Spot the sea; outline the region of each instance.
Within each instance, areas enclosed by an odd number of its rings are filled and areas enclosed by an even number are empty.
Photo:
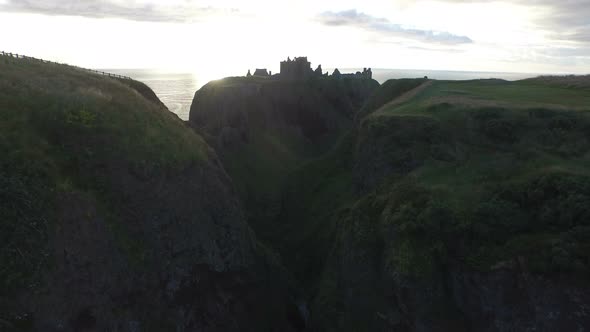
[[[200,79],[198,73],[169,73],[160,71],[144,69],[124,69],[110,70],[106,69],[106,71],[116,74],[124,75],[145,83],[152,89],[169,110],[175,113],[183,120],[188,120],[190,108],[195,92],[208,82]],[[381,83],[385,82],[389,79],[427,77],[431,79],[448,80],[457,80],[488,79],[493,78],[513,81],[531,77],[538,76],[539,74],[496,72],[447,71],[437,70],[389,69],[372,69],[374,79]],[[339,70],[343,73],[353,73],[357,71],[362,71],[362,68],[344,68]],[[334,69],[326,69],[331,73]]]

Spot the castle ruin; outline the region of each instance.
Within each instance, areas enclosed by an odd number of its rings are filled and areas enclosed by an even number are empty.
[[[355,73],[347,74],[341,74],[339,70],[335,69],[332,75],[328,76],[328,72],[324,75],[321,65],[318,66],[317,69],[313,70],[310,63],[306,57],[295,57],[292,61],[289,56],[286,61],[280,61],[280,73],[274,76],[284,80],[305,80],[314,77],[330,77],[338,79],[343,78],[361,78],[372,79],[372,72],[371,68],[364,68],[362,72],[359,71]],[[252,76],[248,70],[248,77],[254,76],[261,77],[272,77],[273,75],[265,69],[256,69]]]
[[[269,72],[265,68],[263,69],[259,69],[257,68],[254,73],[253,76],[265,77],[270,76]]]
[[[280,75],[281,79],[295,80],[299,80],[306,79],[313,76],[314,72],[311,67],[311,63],[307,59],[307,57],[296,57],[292,61],[289,57],[287,60],[280,63]]]

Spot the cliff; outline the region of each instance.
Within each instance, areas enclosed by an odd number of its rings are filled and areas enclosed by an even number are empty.
[[[589,157],[590,145],[590,118],[587,86],[577,78],[548,78],[510,82],[498,80],[456,81],[435,81],[412,79],[388,81],[366,98],[362,107],[339,110],[325,106],[313,108],[322,101],[295,103],[289,95],[298,88],[268,88],[269,81],[218,81],[197,92],[191,115],[192,124],[204,130],[209,140],[220,147],[223,162],[236,168],[229,174],[245,188],[241,196],[250,201],[249,216],[267,243],[279,252],[283,261],[303,287],[311,308],[312,331],[501,331],[552,330],[577,331],[590,324],[587,308],[590,298],[588,242],[590,189]],[[330,143],[322,147],[322,136],[304,135],[306,122],[288,121],[298,111],[317,110],[322,120],[314,120],[316,128],[328,128],[321,131]],[[280,183],[272,194],[251,200],[266,181]],[[291,128],[299,128],[295,140],[288,140],[286,134]],[[322,94],[317,86],[305,95]],[[290,101],[281,108],[272,108],[282,100]],[[292,142],[299,142],[300,151],[290,147]],[[345,93],[335,99],[348,100]],[[285,150],[292,159],[281,157]],[[288,160],[287,167],[276,161]]]
[[[19,59],[6,59],[0,62],[0,262],[0,331],[158,331],[169,330],[228,331],[295,330],[303,325],[297,296],[292,292],[285,274],[271,252],[259,243],[247,223],[234,187],[214,152],[202,138],[166,109],[151,90],[139,82],[111,79],[64,66]]]
[[[590,325],[590,272],[590,101],[587,78],[558,77],[509,82],[498,80],[455,81],[391,80],[379,87],[375,80],[321,78],[291,83],[271,78],[232,78],[211,82],[195,94],[188,126],[167,110],[148,87],[139,82],[112,79],[63,66],[9,58],[0,62],[0,330],[5,331],[394,331],[580,331]]]
[[[368,79],[348,79],[318,78],[300,81],[292,81],[269,78],[235,77],[211,82],[196,92],[190,113],[190,124],[204,134],[205,139],[216,148],[228,172],[236,184],[248,212],[249,221],[260,236],[267,240],[274,241],[274,231],[270,225],[280,211],[282,187],[289,174],[303,164],[323,154],[334,146],[343,134],[351,128],[355,113],[360,109],[364,102],[379,85],[376,81]]]
[[[386,103],[373,100],[388,94],[383,89],[408,82],[388,82],[370,100],[358,127],[334,154],[302,169],[293,181],[290,198],[312,195],[322,198],[322,204],[290,203],[283,215],[298,213],[298,220],[307,220],[306,227],[328,222],[324,237],[333,245],[316,288],[313,312],[318,330],[425,331],[576,331],[590,325],[590,317],[585,309],[590,301],[590,285],[587,278],[590,268],[587,246],[589,225],[590,177],[588,162],[590,118],[587,89],[533,80],[514,82],[483,80],[462,82],[426,81],[401,94],[392,90],[392,99]],[[318,176],[306,175],[318,169],[330,169]]]
[[[190,111],[189,122],[217,139],[216,143],[221,149],[231,148],[234,144],[247,143],[260,131],[271,133],[288,131],[304,143],[321,144],[327,142],[328,148],[344,129],[349,129],[351,119],[364,102],[379,85],[376,81],[367,79],[345,79],[321,78],[299,81],[292,81],[269,78],[243,77],[235,77],[211,82],[196,92]]]

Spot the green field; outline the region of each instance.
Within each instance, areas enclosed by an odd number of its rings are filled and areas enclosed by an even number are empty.
[[[494,231],[506,226],[505,237],[495,235],[493,246],[499,245],[516,252],[504,252],[489,263],[488,267],[501,260],[519,254],[513,245],[507,245],[511,236],[538,234],[546,239],[545,233],[551,233],[555,242],[574,227],[585,227],[585,219],[590,211],[584,200],[589,199],[587,186],[590,179],[590,90],[533,80],[511,82],[496,80],[477,80],[473,81],[433,81],[411,98],[401,103],[383,106],[364,119],[360,135],[372,137],[366,141],[385,143],[378,151],[393,165],[408,157],[414,165],[407,169],[393,169],[385,176],[375,190],[388,192],[400,185],[407,189],[405,182],[426,191],[430,198],[453,214],[455,226],[446,225],[460,233],[481,226],[480,210],[489,204],[498,203],[498,218],[509,218]],[[547,224],[538,223],[541,217],[525,205],[532,186],[553,186],[555,203],[543,207],[545,213],[556,216],[568,215],[568,221],[560,224],[547,220]],[[551,262],[538,258],[538,269],[551,268]],[[487,236],[483,232],[482,238],[472,244],[476,247],[485,246]],[[501,215],[505,206],[513,206],[515,215]],[[520,198],[502,198],[505,191],[515,191]],[[580,256],[581,262],[587,266],[589,256]],[[569,199],[575,200],[571,206],[562,206]],[[539,255],[551,248],[537,248]],[[483,251],[493,252],[486,246]],[[543,247],[547,241],[537,243]],[[540,195],[539,200],[548,198]],[[486,225],[493,229],[497,226]]]
[[[465,106],[465,108],[494,107],[508,107],[512,109],[539,108],[579,110],[590,110],[590,88],[573,88],[564,86],[554,85],[540,81],[530,80],[517,81],[513,82],[498,80],[473,80],[471,81],[432,81],[430,85],[402,105],[385,106],[377,110],[374,114],[378,115],[391,114],[420,113],[431,106],[444,103]]]

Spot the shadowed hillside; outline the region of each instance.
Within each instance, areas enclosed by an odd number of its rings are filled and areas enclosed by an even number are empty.
[[[259,235],[266,241],[274,240],[273,222],[281,207],[281,196],[282,188],[288,174],[306,162],[320,156],[331,149],[344,133],[351,128],[355,114],[364,102],[379,85],[376,81],[370,79],[348,78],[339,79],[322,77],[303,81],[282,80],[268,77],[234,77],[211,82],[195,93],[190,115],[190,124],[201,131],[209,143],[214,146],[228,172],[236,184],[247,211],[249,221]]]
[[[308,182],[300,175],[293,180],[295,191],[288,197],[322,197],[323,204],[312,203],[285,211],[285,215],[298,212],[301,220],[314,220],[312,226],[329,221],[335,233],[332,250],[316,289],[314,313],[321,330],[378,330],[439,331],[554,330],[576,330],[590,323],[590,317],[578,314],[590,300],[588,247],[590,207],[590,95],[577,89],[536,81],[507,82],[496,80],[457,82],[433,81],[417,90],[411,98],[395,99],[367,114],[353,135],[353,142],[342,145],[337,157],[326,158],[299,171],[302,176],[323,168],[332,170]],[[343,188],[350,194],[342,196]]]
[[[350,130],[343,130],[334,148],[315,154],[316,158],[282,168],[274,168],[273,163],[264,163],[268,170],[256,176],[244,176],[247,167],[230,173],[236,182],[249,183],[253,188],[275,170],[287,182],[279,188],[281,200],[276,216],[262,228],[267,242],[280,253],[286,265],[304,287],[313,306],[311,312],[314,329],[320,331],[430,331],[577,330],[590,323],[584,308],[590,301],[588,244],[590,212],[590,97],[579,78],[517,81],[487,80],[463,81],[391,80],[382,85],[351,118]],[[247,109],[248,118],[232,121],[246,136],[271,126],[269,121],[257,122],[249,120],[259,114],[260,107],[250,107],[251,97],[238,97],[238,101],[225,104],[223,98],[217,99],[223,110],[216,114],[245,114],[240,110]],[[260,145],[244,138],[249,153],[236,153],[222,160],[239,168],[251,162],[258,153],[273,159],[276,155],[264,153]],[[209,122],[208,118],[197,118],[202,127],[222,126],[228,119]]]
[[[419,79],[390,80],[380,87],[371,79],[318,78],[302,81],[283,81],[270,78],[232,78],[211,82],[196,93],[188,126],[167,110],[148,87],[139,82],[96,75],[67,66],[8,58],[0,62],[0,331],[14,331],[440,331],[579,331],[590,325],[587,306],[590,301],[590,100],[585,77],[544,77],[514,82],[498,80],[442,81]]]
[[[271,253],[259,244],[247,224],[233,186],[213,151],[202,138],[161,105],[151,90],[140,82],[113,79],[65,66],[20,59],[0,59],[0,242],[0,331],[115,331],[119,330],[170,331],[176,330],[227,331],[295,330],[303,324],[297,296],[287,285],[287,276]]]

